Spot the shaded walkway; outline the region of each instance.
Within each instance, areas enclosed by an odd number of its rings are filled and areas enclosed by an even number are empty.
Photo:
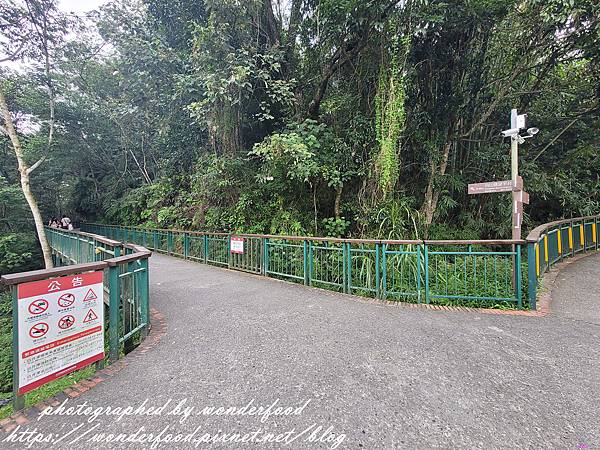
[[[553,293],[554,301],[552,307],[553,313],[562,317],[591,323],[600,326],[600,255],[597,254],[592,256],[584,258],[568,266],[563,270],[559,274],[556,281],[556,287]]]
[[[303,430],[314,424],[348,435],[338,448],[550,448],[600,448],[600,253],[571,264],[560,273],[551,314],[542,318],[405,308],[357,301],[351,297],[158,255],[151,257],[151,302],[166,316],[167,332],[157,346],[81,397],[70,401],[71,406],[85,402],[92,407],[140,405],[146,398],[157,407],[172,399],[169,409],[184,398],[187,406],[243,406],[253,399],[256,405],[268,405],[279,399],[282,406],[297,406],[311,399],[299,417],[270,417],[264,424],[255,416],[191,416],[182,424],[173,416],[100,417],[60,443],[57,448],[97,449],[99,444],[86,442],[87,436],[72,444],[72,438],[97,425],[93,432],[132,433],[141,426],[156,434],[169,424],[169,432],[191,433],[199,425],[203,432],[252,432],[259,428],[276,433]],[[52,416],[28,425],[29,429],[62,434],[84,422],[85,418]],[[317,444],[298,439],[290,448],[329,448],[331,444]],[[150,448],[136,444],[111,444],[109,448]],[[214,444],[215,448],[244,448],[242,444]],[[185,444],[169,444],[160,448],[194,448]],[[3,448],[23,448],[19,446],[0,443]],[[273,443],[265,447],[282,448],[282,444]]]

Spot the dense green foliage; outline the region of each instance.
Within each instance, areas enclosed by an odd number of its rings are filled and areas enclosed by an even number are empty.
[[[29,214],[25,201],[19,187],[15,185],[9,185],[5,179],[0,176],[0,275],[10,273],[36,269],[40,268],[41,258],[40,250],[34,233],[28,220]],[[11,298],[8,291],[0,287],[0,393],[11,391],[12,367],[12,347]]]
[[[598,129],[599,64],[598,9],[597,2],[557,0],[362,1],[266,0],[130,0],[109,2],[85,18],[66,18],[53,9],[54,23],[79,29],[76,37],[52,28],[51,71],[56,100],[56,137],[48,158],[33,176],[32,184],[46,216],[67,212],[76,219],[207,230],[380,237],[510,237],[509,195],[466,196],[466,183],[509,178],[509,142],[498,135],[507,126],[509,109],[519,107],[542,132],[521,146],[521,171],[533,202],[526,208],[525,227],[556,218],[597,212],[600,167]],[[34,64],[25,70],[3,69],[1,82],[29,155],[37,156],[44,144],[48,107],[39,67]],[[8,254],[0,264],[27,264],[28,254],[18,247],[27,242],[13,235],[0,239],[0,248]],[[13,187],[18,179],[8,140],[0,136],[0,175]],[[11,16],[3,6],[6,20],[0,31],[17,45],[23,37],[10,26]],[[14,194],[2,188],[3,200]]]

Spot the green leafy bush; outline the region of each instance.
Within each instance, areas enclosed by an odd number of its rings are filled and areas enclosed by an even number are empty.
[[[8,273],[32,270],[40,268],[41,258],[41,251],[36,237],[33,232],[12,233],[0,235],[0,275]]]
[[[8,292],[4,292],[0,291],[0,393],[9,392],[12,388],[12,333],[11,298]]]
[[[323,226],[326,237],[343,237],[346,233],[350,224],[351,223],[342,217],[340,218],[329,218],[323,219]]]

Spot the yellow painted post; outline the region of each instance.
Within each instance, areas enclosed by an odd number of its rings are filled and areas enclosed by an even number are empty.
[[[585,242],[584,231],[584,227],[583,223],[581,224],[580,225],[580,243],[582,248],[585,249]]]
[[[546,234],[544,237],[544,259],[547,264],[548,262],[548,238]]]
[[[573,237],[572,228],[571,226],[568,230],[569,250],[573,250]]]
[[[597,241],[597,232],[596,223],[593,223],[592,226],[592,242],[595,244]]]
[[[539,247],[539,242],[535,244],[535,249],[536,267],[536,273],[539,278],[540,272],[540,266]]]
[[[561,232],[560,227],[557,231],[557,235],[558,253],[560,257],[562,253],[562,245]]]

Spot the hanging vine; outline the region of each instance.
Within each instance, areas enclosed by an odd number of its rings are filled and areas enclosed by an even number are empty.
[[[405,109],[405,65],[410,47],[410,38],[408,34],[400,38],[397,30],[393,27],[390,31],[393,37],[390,51],[383,50],[376,99],[376,135],[379,146],[375,164],[379,193],[384,199],[392,192],[399,177],[400,157],[400,144],[405,125],[406,114]]]

